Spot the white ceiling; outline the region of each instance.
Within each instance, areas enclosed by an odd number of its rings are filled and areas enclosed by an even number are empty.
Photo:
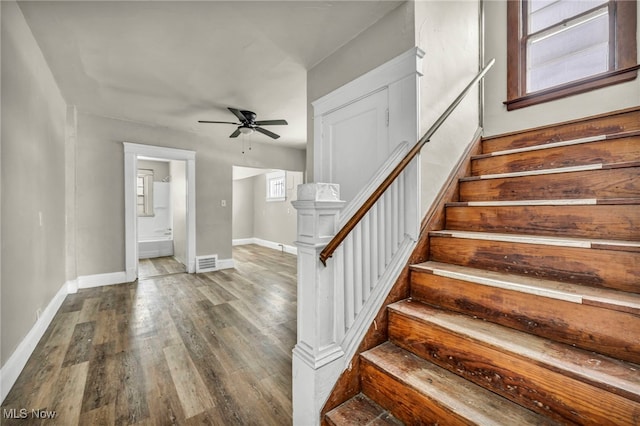
[[[399,5],[403,1],[368,0],[350,1],[237,1],[41,1],[24,1],[19,4],[68,104],[76,105],[80,111],[207,134],[215,138],[227,138],[235,129],[233,125],[213,124],[198,124],[197,120],[238,121],[225,107],[253,110],[258,114],[258,120],[286,119],[290,125],[268,127],[282,136],[277,142],[261,134],[251,135],[252,142],[266,142],[304,148],[306,140],[306,71]]]

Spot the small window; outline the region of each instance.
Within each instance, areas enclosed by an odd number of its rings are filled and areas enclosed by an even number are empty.
[[[272,172],[266,174],[266,201],[286,201],[286,172],[281,170]]]
[[[137,177],[137,211],[138,215],[143,217],[154,216],[153,203],[153,179],[154,177],[153,170],[139,169]]]
[[[511,110],[634,79],[637,73],[636,24],[636,2],[616,0],[519,0],[507,2],[508,26],[508,69],[507,108]]]

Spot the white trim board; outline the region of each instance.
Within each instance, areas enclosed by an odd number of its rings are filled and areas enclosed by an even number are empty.
[[[287,253],[292,254],[297,256],[297,247],[293,246],[270,241],[253,237],[255,238],[235,239],[231,241],[233,246],[253,244],[259,245],[265,247],[276,250],[283,251]]]
[[[233,259],[232,258],[230,259],[218,259],[218,266],[217,270],[229,269],[233,269],[235,267],[235,263]]]
[[[63,284],[43,311],[39,318],[0,370],[0,402],[3,402],[19,376],[36,347],[42,337],[68,294],[75,292],[70,281]]]
[[[103,286],[119,284],[131,282],[127,280],[127,276],[126,272],[122,271],[121,272],[117,272],[82,276],[78,277],[77,281],[79,289],[91,288]]]

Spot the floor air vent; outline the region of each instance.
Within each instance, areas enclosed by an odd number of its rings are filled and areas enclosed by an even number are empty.
[[[196,256],[196,273],[199,273],[215,271],[218,269],[218,255],[211,255],[207,256]]]

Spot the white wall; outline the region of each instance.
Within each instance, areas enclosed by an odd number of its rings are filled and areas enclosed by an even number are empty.
[[[492,135],[569,120],[635,106],[640,105],[640,79],[545,103],[512,111],[507,111],[503,103],[506,99],[506,60],[507,56],[506,45],[506,1],[485,1],[485,37],[486,59],[496,57],[496,65],[486,78],[485,93],[485,135]],[[640,48],[640,32],[638,32],[638,45]],[[640,8],[638,8],[638,22],[640,22]]]
[[[314,163],[313,154],[313,111],[312,102],[408,50],[414,46],[414,29],[413,2],[404,2],[349,42],[308,71],[307,76],[307,100],[308,104],[307,113],[307,175],[306,180],[310,182],[314,181],[313,168]]]
[[[2,57],[1,80],[2,91],[1,104],[1,179],[1,246],[1,300],[0,361],[3,366],[36,321],[36,312],[46,307],[66,281],[65,198],[65,134],[67,106],[19,8],[15,2],[2,1],[1,6],[1,47]]]
[[[277,147],[273,145],[254,143],[251,151],[243,155],[240,144],[227,138],[216,140],[197,134],[156,126],[80,113],[78,123],[78,166],[77,170],[78,190],[78,275],[87,275],[125,271],[124,234],[124,166],[123,141],[144,144],[192,150],[196,151],[196,255],[218,254],[221,259],[231,258],[232,238],[232,164],[262,168],[278,168],[292,170],[304,170],[305,152],[301,150]],[[227,202],[225,208],[220,204],[223,199]]]
[[[477,73],[479,68],[479,1],[424,1],[408,2],[403,4],[309,71],[307,92],[309,102],[314,100],[417,45],[425,52],[420,88],[421,94],[420,134],[424,133]],[[479,128],[479,109],[478,90],[474,89],[422,151],[421,164],[422,192],[421,196],[422,212],[425,213],[433,200],[445,183],[452,169]],[[312,180],[313,121],[309,118],[307,166],[308,179]]]
[[[297,199],[297,186],[302,184],[302,173],[298,172],[286,172],[286,200],[282,201],[266,201],[266,175],[262,174],[254,177],[254,237],[264,240],[286,245],[293,246],[297,236],[297,211],[292,207],[291,202]]]
[[[478,72],[479,54],[479,1],[415,1],[416,43],[425,53],[423,64],[423,75],[420,82],[420,135],[424,134]],[[478,91],[474,88],[423,149],[421,156],[421,202],[423,215],[427,211],[477,130],[479,126],[479,108]]]
[[[266,180],[265,173],[246,178],[235,180],[233,184],[234,193],[233,198],[233,239],[237,240],[254,238],[289,246],[293,246],[297,236],[297,213],[290,203],[297,198],[297,186],[303,183],[303,172],[286,171],[286,201],[266,201]]]
[[[232,202],[233,218],[233,232],[232,237],[234,240],[254,238],[254,184],[255,180],[252,176],[247,178],[237,179],[233,180],[233,198]]]

